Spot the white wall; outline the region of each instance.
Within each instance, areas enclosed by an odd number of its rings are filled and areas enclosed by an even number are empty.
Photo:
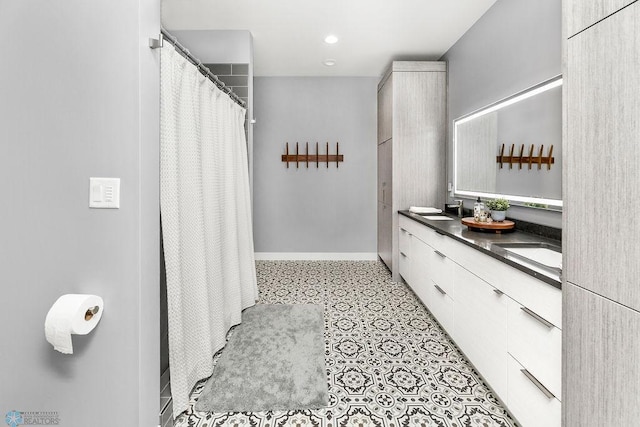
[[[57,411],[61,426],[154,426],[158,424],[159,358],[159,218],[158,199],[159,53],[148,48],[146,39],[159,33],[160,2],[156,0],[109,0],[52,2],[39,0],[0,1],[0,124],[0,181],[4,185],[0,213],[0,264],[2,292],[0,363],[0,417],[10,411]],[[103,296],[106,308],[101,322],[91,335],[74,337],[74,355],[59,354],[45,341],[43,324],[48,309],[59,296],[66,293],[91,293]],[[89,176],[121,177],[122,194],[120,210],[96,210],[87,208]]]
[[[366,253],[374,257],[377,251],[376,236],[376,179],[377,167],[376,154],[377,89],[378,77],[255,77],[255,114],[257,122],[254,128],[254,236],[256,253]],[[310,152],[315,152],[315,142],[320,142],[321,153],[325,153],[325,142],[330,141],[330,152],[335,154],[335,143],[339,141],[344,160],[337,169],[335,164],[306,167],[302,165],[298,170],[293,163],[288,169],[281,159],[287,140],[293,153],[298,140],[303,153],[305,142],[310,142]]]

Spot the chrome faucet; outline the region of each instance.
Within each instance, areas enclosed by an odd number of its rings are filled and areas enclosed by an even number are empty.
[[[454,201],[455,204],[449,204],[448,207],[451,208],[457,208],[457,216],[460,218],[464,217],[463,216],[463,200],[459,199]]]

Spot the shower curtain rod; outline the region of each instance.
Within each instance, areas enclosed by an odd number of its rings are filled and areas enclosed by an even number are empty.
[[[197,58],[185,47],[179,43],[176,37],[172,35],[163,28],[161,30],[161,34],[165,40],[169,41],[187,60],[197,67],[200,72],[208,78],[221,90],[225,93],[236,103],[246,109],[246,102],[240,98],[215,75]]]

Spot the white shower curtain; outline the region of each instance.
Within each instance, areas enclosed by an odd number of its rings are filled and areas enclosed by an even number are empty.
[[[187,409],[191,390],[198,380],[212,375],[212,356],[225,345],[226,334],[231,326],[241,322],[241,310],[254,304],[258,295],[256,280],[249,188],[248,165],[244,126],[245,110],[234,102],[169,45],[162,49],[161,60],[161,210],[167,281],[170,374],[174,417]]]

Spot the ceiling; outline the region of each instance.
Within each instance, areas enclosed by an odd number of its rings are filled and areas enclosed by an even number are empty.
[[[259,76],[380,76],[391,60],[438,60],[497,0],[162,0],[163,26],[169,30],[247,30],[252,33],[254,45],[254,75]],[[339,41],[331,46],[323,39],[330,34],[337,36]],[[323,64],[326,59],[335,59],[336,65],[329,67]]]

